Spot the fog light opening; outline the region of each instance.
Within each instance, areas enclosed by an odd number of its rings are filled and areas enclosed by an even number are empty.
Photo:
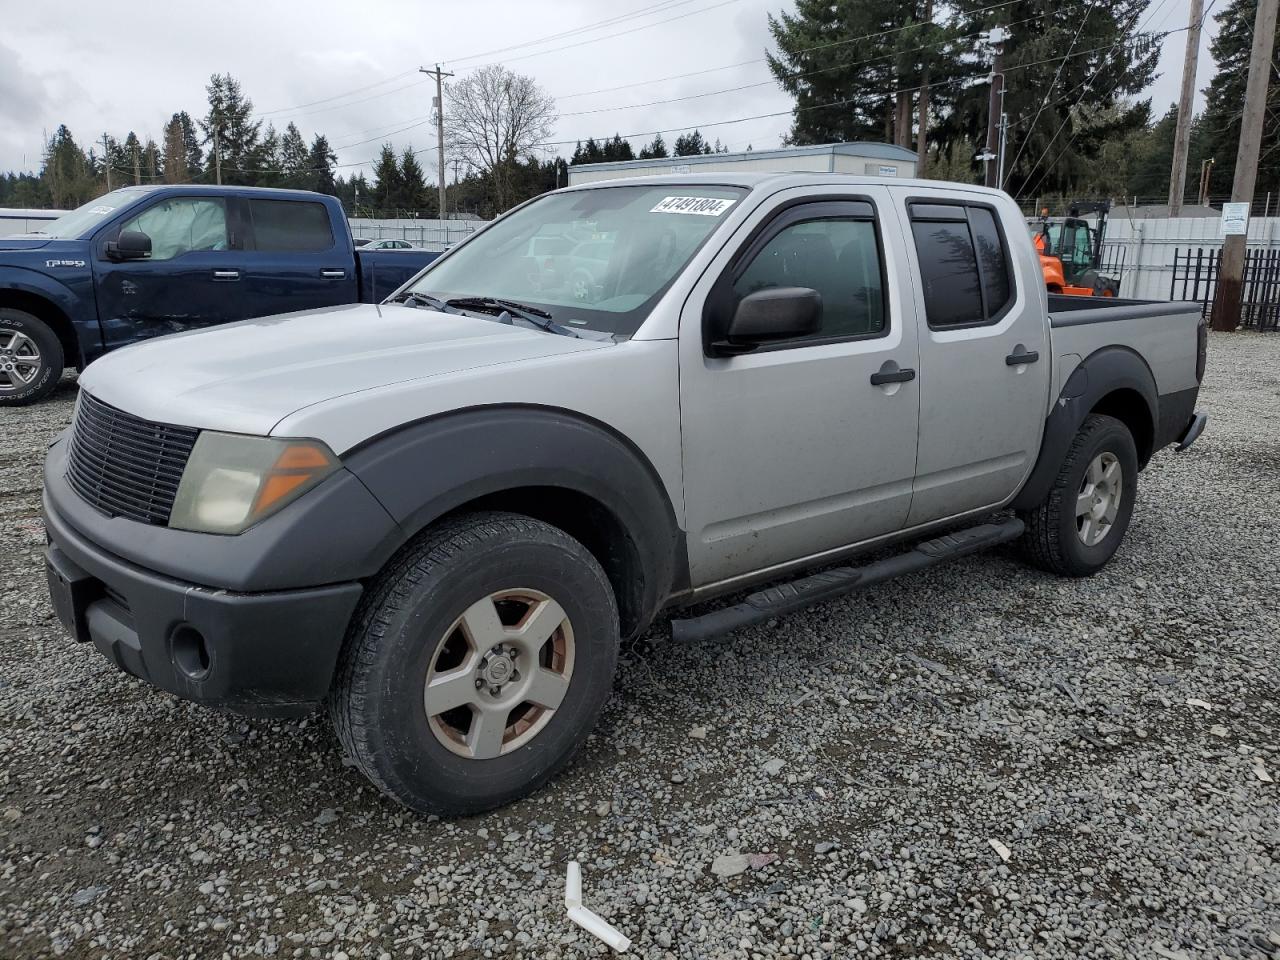
[[[210,653],[204,637],[197,629],[188,624],[180,624],[171,632],[170,639],[171,657],[176,667],[191,680],[203,680],[208,676],[211,665]]]

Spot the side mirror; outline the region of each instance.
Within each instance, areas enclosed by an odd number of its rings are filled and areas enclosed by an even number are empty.
[[[139,231],[121,231],[117,240],[106,243],[106,253],[112,260],[122,260],[141,259],[149,256],[152,250],[152,241],[148,235]]]
[[[739,301],[723,338],[712,344],[714,351],[722,354],[747,353],[763,343],[806,336],[816,333],[821,329],[822,299],[817,290],[805,287],[779,287],[759,290],[747,295]]]

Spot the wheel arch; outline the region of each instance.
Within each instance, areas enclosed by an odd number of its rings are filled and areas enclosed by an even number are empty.
[[[688,580],[684,539],[662,481],[650,460],[626,438],[600,421],[561,408],[515,405],[473,407],[408,424],[373,439],[344,455],[344,463],[385,507],[402,530],[400,548],[445,517],[476,510],[503,510],[544,520],[576,538],[597,558],[614,588],[625,638],[643,631],[668,597]]]
[[[67,366],[82,366],[82,359],[78,337],[70,317],[58,304],[46,296],[26,290],[8,287],[0,287],[0,308],[11,308],[29,313],[47,324],[57,337],[62,348],[64,361]]]
[[[1140,468],[1144,468],[1155,451],[1156,426],[1159,422],[1159,398],[1155,378],[1143,357],[1128,347],[1114,345],[1101,348],[1088,356],[1071,372],[1046,420],[1040,452],[1032,472],[1012,503],[1014,509],[1028,510],[1042,502],[1049,490],[1073,438],[1089,414],[1109,415],[1123,422],[1134,437]]]

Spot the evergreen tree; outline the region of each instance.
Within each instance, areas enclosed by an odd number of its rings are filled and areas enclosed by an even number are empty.
[[[296,125],[290,121],[280,141],[280,166],[282,173],[282,185],[296,189],[310,189],[312,181],[309,152],[305,141]]]
[[[47,143],[41,177],[48,200],[55,208],[70,209],[79,206],[100,192],[89,167],[88,158],[65,125],[60,125]]]
[[[1204,155],[1214,157],[1210,192],[1216,196],[1227,196],[1232,192],[1237,151],[1241,133],[1242,113],[1258,0],[1231,0],[1216,16],[1218,31],[1210,47],[1218,69],[1207,87],[1206,109],[1203,118]],[[1260,196],[1280,193],[1280,82],[1273,68],[1267,95],[1255,192]],[[1198,181],[1199,164],[1188,163],[1189,173],[1194,169],[1197,176],[1192,182],[1192,193]],[[1276,44],[1277,57],[1280,57],[1280,44]],[[1280,23],[1276,37],[1280,40]]]
[[[624,140],[616,132],[614,137],[606,142],[601,149],[604,161],[625,161],[635,159],[634,154],[629,141]]]
[[[152,138],[148,137],[143,147],[143,161],[144,175],[149,183],[157,183],[160,179],[160,159],[158,146]],[[93,157],[91,152],[90,157],[92,166]]]
[[[183,183],[187,178],[187,170],[185,146],[182,127],[178,115],[174,114],[163,130],[163,169],[165,182],[172,184]]]
[[[650,143],[641,148],[639,155],[639,159],[660,159],[668,157],[668,153],[666,145],[660,132],[658,133]]]
[[[281,139],[273,124],[269,123],[258,143],[251,158],[252,185],[270,187],[284,185],[284,176],[281,153]]]
[[[401,170],[391,143],[384,143],[381,149],[379,157],[374,169],[374,181],[368,203],[379,212],[393,217],[403,192]]]
[[[316,133],[308,154],[307,165],[311,175],[311,189],[331,195],[337,195],[337,185],[334,177],[333,166],[338,160],[330,146],[326,137]]]
[[[677,137],[674,146],[674,156],[687,156],[707,154],[712,153],[712,148],[705,140],[699,131],[695,129],[690,133]]]
[[[1007,85],[1003,104],[1009,119],[1005,189],[1016,195],[1075,194],[1096,174],[1104,146],[1143,129],[1150,121],[1150,101],[1131,99],[1148,86],[1154,74],[1160,46],[1154,37],[1133,32],[1149,0],[1115,0],[1093,6],[1087,19],[1077,7],[1052,0],[1021,0],[1016,4],[982,16],[998,16],[1011,33],[1004,45],[1006,74],[1018,81]],[[976,144],[984,144],[989,88],[979,81],[958,92],[940,127],[947,135],[968,137]],[[989,53],[965,56],[963,68],[983,77],[990,68]],[[963,34],[998,25],[987,18],[968,17],[958,27]]]
[[[209,111],[200,123],[204,136],[204,143],[217,150],[217,156],[210,155],[206,172],[215,178],[220,168],[222,183],[246,185],[253,183],[252,159],[258,145],[261,122],[253,120],[253,103],[244,94],[238,81],[229,74],[213,74],[207,88]]]
[[[126,165],[123,171],[119,171],[124,179],[135,184],[142,184],[142,146],[136,134],[130,130],[123,145],[123,150],[126,161]]]
[[[787,142],[805,144],[881,139],[910,146],[912,138],[912,97],[928,67],[932,102],[937,93],[932,86],[956,68],[944,41],[955,33],[954,26],[938,27],[923,18],[925,3],[914,0],[797,0],[794,12],[769,17],[769,28],[779,52],[768,56],[769,68],[782,88],[795,98],[795,119]]]
[[[603,162],[605,158],[604,151],[594,138],[589,138],[584,144],[579,141],[570,162],[575,164]]]
[[[400,167],[400,196],[396,204],[421,215],[426,215],[428,206],[426,185],[423,170],[410,145],[405,148],[402,155]],[[434,204],[430,204],[432,211],[438,205],[438,201]]]
[[[182,131],[182,140],[186,156],[187,178],[194,180],[200,176],[203,168],[203,152],[201,147],[199,134],[196,123],[186,111],[180,111],[176,116]]]

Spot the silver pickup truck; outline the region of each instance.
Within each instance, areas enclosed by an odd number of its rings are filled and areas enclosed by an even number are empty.
[[[813,174],[724,175],[617,180],[550,193],[518,207],[435,262],[387,301],[290,314],[160,339],[113,353],[85,370],[73,424],[48,450],[44,498],[50,595],[63,623],[122,669],[181,697],[254,715],[297,715],[325,706],[351,759],[381,790],[415,810],[457,815],[499,805],[538,787],[565,765],[589,733],[610,692],[620,639],[639,635],[662,611],[733,593],[737,602],[671,622],[676,641],[711,636],[1002,542],[1019,541],[1031,563],[1071,577],[1096,573],[1120,547],[1134,507],[1138,472],[1167,444],[1190,445],[1205,426],[1195,407],[1207,346],[1198,306],[1049,297],[1019,210],[1005,193],[952,184]]]

